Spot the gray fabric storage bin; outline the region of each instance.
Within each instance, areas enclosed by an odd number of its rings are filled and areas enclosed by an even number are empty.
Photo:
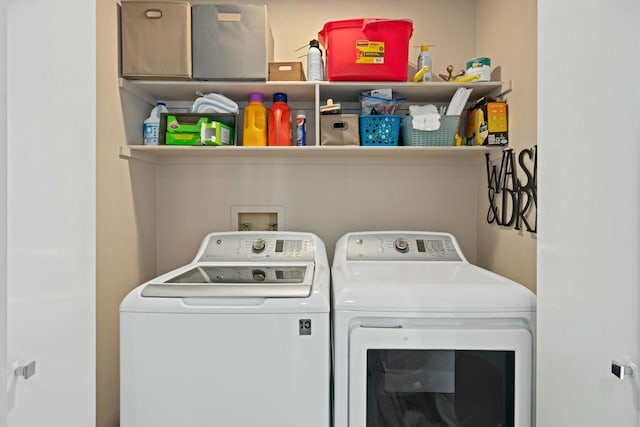
[[[269,25],[266,5],[220,4],[193,4],[192,9],[193,73],[193,78],[199,80],[227,80],[268,81],[268,65],[274,58],[274,49],[273,36]]]
[[[122,76],[131,79],[191,79],[192,75],[191,16],[191,4],[183,1],[169,3],[148,1],[123,1],[121,7]]]

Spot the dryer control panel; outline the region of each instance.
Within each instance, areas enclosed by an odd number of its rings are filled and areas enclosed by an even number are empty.
[[[236,262],[257,260],[279,262],[315,262],[315,250],[313,240],[305,235],[277,234],[272,233],[264,234],[245,232],[240,233],[211,235],[204,243],[195,262],[212,262],[229,261]]]
[[[362,233],[351,235],[347,242],[347,260],[402,261],[463,261],[452,235],[441,233]]]

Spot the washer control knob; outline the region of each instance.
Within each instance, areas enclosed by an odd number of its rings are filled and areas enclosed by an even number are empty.
[[[402,238],[401,238],[394,240],[394,248],[398,251],[402,253],[406,253],[409,249],[409,244],[407,240]]]
[[[266,278],[266,274],[264,271],[260,270],[253,270],[252,273],[253,280],[257,282],[263,282]]]
[[[263,252],[266,246],[266,243],[264,239],[257,239],[253,241],[252,246],[252,250],[254,253],[258,253]]]

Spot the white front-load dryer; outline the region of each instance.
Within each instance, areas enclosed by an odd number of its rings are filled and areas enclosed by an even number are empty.
[[[330,427],[330,377],[329,268],[324,243],[312,233],[280,232],[232,232],[208,234],[205,238],[193,262],[141,285],[128,294],[120,306],[121,427],[194,427],[213,426],[236,427]]]
[[[447,233],[390,231],[351,233],[342,236],[337,242],[332,268],[334,395],[334,427],[393,427],[418,426],[529,427],[533,425],[535,309],[536,303],[534,294],[521,285],[469,263],[463,255],[454,237]]]

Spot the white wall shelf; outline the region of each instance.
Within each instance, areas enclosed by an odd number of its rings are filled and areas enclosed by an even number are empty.
[[[129,80],[120,78],[120,87],[142,98],[153,106],[157,100],[172,101],[194,100],[198,91],[203,93],[218,92],[238,102],[247,100],[250,92],[257,91],[263,93],[265,101],[270,99],[275,92],[284,92],[288,94],[290,100],[315,102],[316,88],[319,92],[319,102],[328,99],[358,101],[358,93],[375,88],[390,88],[414,102],[448,102],[459,87],[473,88],[471,100],[498,93],[502,86],[502,82],[483,82],[467,83],[433,82],[423,83],[401,82],[255,82],[185,81],[147,80]]]
[[[502,151],[502,147],[474,146],[457,147],[451,146],[410,147],[404,146],[376,147],[348,146],[266,147],[253,147],[231,146],[227,147],[191,146],[164,146],[122,145],[119,154],[122,159],[138,160],[155,163],[168,163],[200,161],[205,162],[214,162],[218,160],[248,159],[276,161],[281,160],[291,160],[320,161],[347,159],[351,161],[384,159],[388,160],[393,159],[406,160],[417,159],[421,160],[430,159],[444,160],[449,159],[465,159],[470,160],[482,158],[485,153],[494,153]]]
[[[459,87],[472,88],[473,90],[470,97],[470,101],[476,100],[484,96],[492,94],[497,94],[502,87],[502,82],[486,82],[466,83],[444,82],[423,82],[419,83],[407,82],[319,82],[320,97],[323,100],[330,98],[341,100],[350,99],[357,101],[359,93],[375,88],[390,88],[394,91],[404,96],[411,102],[448,102]]]
[[[156,101],[161,100],[169,103],[169,108],[184,108],[184,101],[193,101],[197,96],[197,92],[206,93],[214,92],[220,93],[237,102],[241,112],[237,129],[242,129],[242,112],[251,92],[261,92],[267,106],[274,93],[279,92],[287,93],[292,108],[307,110],[307,145],[317,147],[320,136],[320,120],[319,107],[331,98],[337,103],[343,103],[344,111],[351,112],[354,107],[359,111],[359,93],[375,88],[390,88],[407,99],[406,104],[417,103],[448,103],[458,88],[474,88],[468,102],[472,102],[484,96],[496,95],[502,91],[503,82],[481,82],[467,83],[433,82],[421,83],[403,82],[250,82],[204,81],[149,80],[131,80],[120,78],[119,85],[121,89],[143,100],[149,105],[154,105]],[[128,144],[132,147],[140,143],[139,134],[128,137]],[[179,153],[188,151],[175,148],[169,151],[162,151],[162,156],[154,152],[153,157],[163,156],[167,153]],[[251,152],[243,151],[230,151],[238,156],[244,156]],[[338,147],[340,155],[349,155],[350,151],[344,151],[342,147]],[[451,153],[459,156],[461,151],[457,150]],[[320,151],[325,157],[330,151]],[[299,151],[294,151],[294,156],[298,156]],[[145,151],[145,156],[152,151]]]

